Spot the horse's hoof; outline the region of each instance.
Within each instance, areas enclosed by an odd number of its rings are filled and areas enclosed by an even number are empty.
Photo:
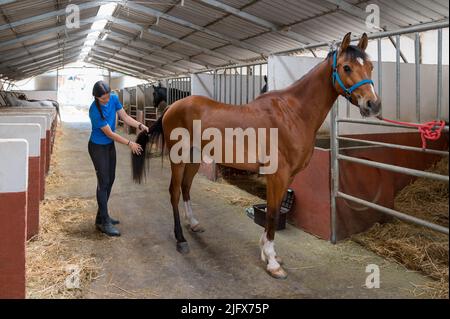
[[[178,242],[177,245],[177,251],[182,254],[186,254],[189,253],[189,246],[187,242]]]
[[[197,233],[201,233],[205,231],[205,230],[199,223],[195,225],[190,227],[191,231]]]
[[[274,270],[269,270],[268,268],[267,272],[273,277],[277,279],[286,279],[287,277],[287,273],[283,270],[284,269],[280,267]]]

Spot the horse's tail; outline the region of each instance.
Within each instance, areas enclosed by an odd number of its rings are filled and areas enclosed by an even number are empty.
[[[145,168],[145,164],[147,156],[147,148],[148,150],[148,154],[151,154],[152,146],[156,144],[161,150],[161,156],[163,159],[164,147],[165,147],[164,134],[162,122],[163,118],[165,111],[149,129],[149,132],[143,131],[138,135],[136,139],[136,143],[140,144],[143,150],[140,155],[132,154],[132,163],[133,179],[135,183],[141,183],[143,179],[145,179],[146,172]],[[161,143],[158,145],[159,140]]]

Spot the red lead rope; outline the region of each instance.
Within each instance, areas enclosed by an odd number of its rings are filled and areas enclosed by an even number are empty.
[[[439,139],[442,131],[445,125],[445,121],[437,121],[437,120],[429,122],[422,124],[418,124],[398,121],[386,119],[379,116],[378,118],[386,122],[412,127],[416,127],[421,135],[422,143],[422,148],[425,149],[427,148],[426,141],[429,140],[434,141]]]

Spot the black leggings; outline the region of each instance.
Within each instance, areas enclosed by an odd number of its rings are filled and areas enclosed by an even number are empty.
[[[106,223],[110,221],[109,217],[107,204],[115,178],[116,160],[115,142],[105,145],[96,144],[89,141],[88,150],[96,171],[97,179],[97,189],[96,193],[98,208],[96,223]]]

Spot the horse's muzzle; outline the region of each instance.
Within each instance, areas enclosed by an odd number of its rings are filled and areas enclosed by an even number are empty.
[[[363,117],[375,117],[379,115],[380,113],[382,104],[380,99],[376,99],[378,100],[369,100],[365,105],[361,105],[360,108],[360,112]]]

